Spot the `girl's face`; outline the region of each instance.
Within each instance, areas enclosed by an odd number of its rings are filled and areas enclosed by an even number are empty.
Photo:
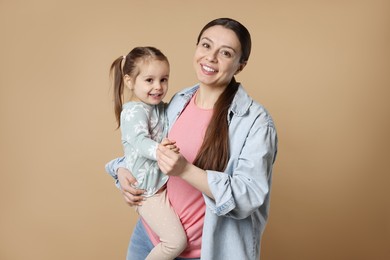
[[[222,26],[218,25],[209,28],[203,32],[201,36],[195,52],[193,63],[197,77],[201,85],[212,87],[226,87],[234,75],[241,71],[245,65],[240,63],[241,51],[241,45],[234,31],[233,31]]]
[[[169,69],[169,64],[165,61],[150,59],[152,60],[142,61],[137,64],[139,73],[134,79],[125,74],[125,81],[126,85],[132,92],[132,101],[141,101],[148,104],[153,105],[157,105],[162,101],[166,94],[168,89]]]

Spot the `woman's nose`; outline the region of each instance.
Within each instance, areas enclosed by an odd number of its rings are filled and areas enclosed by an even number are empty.
[[[211,62],[215,62],[216,61],[217,53],[218,52],[211,51],[207,54],[206,59]]]

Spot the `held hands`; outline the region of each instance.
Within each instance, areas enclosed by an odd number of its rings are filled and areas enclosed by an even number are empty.
[[[169,138],[164,138],[160,144],[159,143],[158,150],[161,147],[166,147],[171,150],[177,153],[181,152],[180,151],[180,149],[174,144],[177,142],[167,139]]]
[[[209,187],[208,182],[207,173],[206,171],[195,166],[187,161],[185,157],[176,150],[176,146],[174,140],[169,143],[169,139],[166,145],[159,145],[157,152],[157,160],[160,170],[164,173],[170,176],[177,176],[181,178],[197,189],[211,198],[214,199],[214,197]]]
[[[158,147],[157,152],[157,160],[159,167],[163,173],[172,176],[180,176],[184,173],[186,168],[189,164],[187,160],[179,153],[179,148],[175,145],[175,141],[172,141],[168,139],[164,139]]]

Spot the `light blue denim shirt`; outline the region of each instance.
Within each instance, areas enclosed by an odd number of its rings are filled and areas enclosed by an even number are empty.
[[[263,106],[251,99],[240,84],[228,113],[230,158],[225,172],[207,171],[208,183],[214,199],[204,196],[206,207],[202,239],[201,260],[258,260],[260,256],[260,241],[268,217],[272,169],[277,155],[277,133],[271,116]],[[168,108],[168,118],[171,127],[196,91],[199,86],[195,85],[176,94],[172,99]],[[116,180],[118,186],[116,171],[119,167],[123,167],[123,157],[113,160],[106,165],[106,169]]]

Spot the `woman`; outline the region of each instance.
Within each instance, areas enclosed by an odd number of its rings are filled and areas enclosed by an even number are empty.
[[[175,140],[181,154],[162,148],[157,151],[158,163],[162,171],[170,177],[167,184],[167,193],[172,206],[180,218],[188,238],[188,247],[177,259],[225,260],[230,259],[260,259],[260,239],[268,217],[269,199],[272,171],[277,151],[277,135],[272,119],[265,108],[250,98],[240,83],[237,83],[234,76],[245,68],[251,51],[251,39],[248,31],[241,23],[229,18],[219,18],[208,23],[201,31],[198,37],[193,63],[199,83],[174,95],[167,110],[170,128],[168,139]],[[120,186],[126,201],[129,205],[142,205],[142,191],[131,188],[135,181],[130,172],[123,169],[122,157],[107,164],[107,169]],[[159,240],[141,218],[137,225],[130,241],[127,259],[136,260],[143,258]]]

